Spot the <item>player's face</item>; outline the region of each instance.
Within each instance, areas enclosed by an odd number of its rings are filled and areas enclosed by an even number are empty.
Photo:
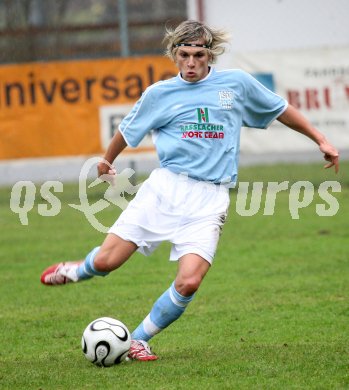
[[[210,57],[207,49],[199,47],[191,47],[183,46],[179,47],[176,53],[176,63],[179,70],[181,74],[183,79],[190,82],[196,82],[206,77],[209,71],[209,61]],[[202,41],[189,42],[191,43],[200,44],[205,43]]]

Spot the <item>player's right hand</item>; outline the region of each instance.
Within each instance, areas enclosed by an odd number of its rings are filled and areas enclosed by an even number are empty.
[[[104,160],[97,164],[97,166],[98,176],[101,180],[109,182],[113,184],[115,180],[116,173],[116,169],[110,163],[105,160]]]

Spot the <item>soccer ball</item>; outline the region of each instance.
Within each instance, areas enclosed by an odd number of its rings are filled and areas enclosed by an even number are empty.
[[[126,358],[130,348],[131,342],[131,336],[129,330],[121,321],[108,317],[101,317],[91,322],[86,328],[83,333],[81,342],[84,355],[90,361],[96,365],[107,367],[120,363]]]

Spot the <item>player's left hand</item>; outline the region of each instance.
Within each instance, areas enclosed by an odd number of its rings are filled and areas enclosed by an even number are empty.
[[[324,159],[329,162],[329,163],[324,166],[325,170],[334,166],[335,168],[335,172],[338,173],[339,169],[339,153],[336,148],[335,148],[330,144],[327,141],[319,145],[320,151],[325,154],[324,155]]]

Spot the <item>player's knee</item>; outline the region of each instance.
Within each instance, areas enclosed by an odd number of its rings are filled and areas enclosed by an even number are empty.
[[[94,267],[97,271],[102,272],[110,272],[118,268],[117,263],[114,258],[112,252],[103,251],[99,251],[96,255],[94,259]]]
[[[184,278],[176,280],[175,286],[178,293],[184,296],[189,296],[194,294],[198,289],[199,288],[202,281],[202,277],[194,275],[187,278]]]
[[[99,251],[96,255],[93,262],[93,265],[96,270],[100,272],[107,272],[107,258],[103,252],[101,251]]]

